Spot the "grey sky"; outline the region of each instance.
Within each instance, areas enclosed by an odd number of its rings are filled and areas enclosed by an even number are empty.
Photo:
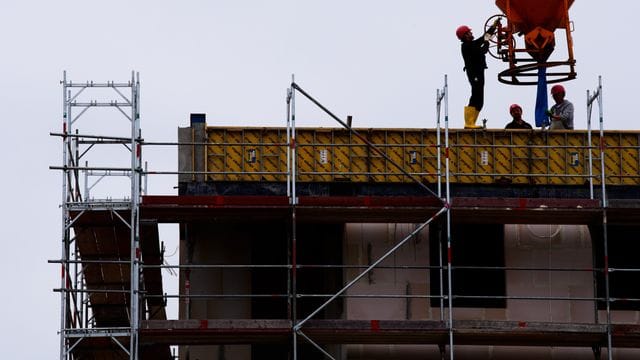
[[[47,168],[61,163],[61,142],[47,134],[61,130],[61,72],[66,69],[72,81],[128,80],[131,69],[141,72],[141,114],[144,139],[176,141],[176,127],[187,125],[189,112],[207,112],[209,125],[284,126],[284,95],[293,72],[298,83],[340,116],[353,115],[356,127],[435,127],[435,89],[442,87],[444,74],[449,74],[451,127],[462,127],[462,108],[468,100],[469,88],[465,78],[455,28],[465,23],[479,32],[486,18],[499,12],[492,0],[306,1],[299,0],[249,1],[33,1],[4,1],[0,11],[0,28],[2,36],[0,111],[6,133],[1,145],[5,167],[2,185],[4,204],[1,237],[5,244],[2,266],[3,294],[0,301],[2,318],[7,319],[0,342],[4,358],[36,359],[55,358],[58,351],[59,296],[51,291],[59,285],[59,268],[45,262],[60,257],[60,174]],[[574,43],[578,79],[565,84],[569,98],[576,106],[576,129],[586,129],[585,92],[596,88],[598,75],[603,75],[606,129],[638,129],[635,89],[640,79],[635,63],[639,54],[635,41],[640,2],[632,0],[596,1],[577,0],[570,13],[575,24]],[[514,87],[497,83],[495,74],[506,66],[490,58],[487,75],[486,102],[481,117],[489,119],[489,127],[501,128],[508,120],[508,105],[517,101],[524,107],[524,119],[533,121],[534,87]],[[298,126],[336,126],[329,119],[302,101],[298,102]],[[155,170],[176,169],[175,152],[150,152],[144,156]],[[173,194],[174,178],[150,179],[150,193]],[[559,52],[565,41],[559,40]]]

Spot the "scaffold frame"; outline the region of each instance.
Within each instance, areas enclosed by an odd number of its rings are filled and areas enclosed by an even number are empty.
[[[139,205],[142,192],[142,180],[141,143],[139,99],[140,84],[139,74],[132,71],[130,80],[126,82],[74,82],[68,79],[64,70],[62,84],[62,132],[49,134],[61,138],[63,143],[62,165],[49,167],[53,170],[60,170],[62,174],[62,248],[61,259],[49,262],[61,264],[62,278],[60,288],[54,290],[60,293],[60,360],[76,358],[71,354],[78,345],[90,338],[108,338],[130,359],[138,359],[138,341],[140,318],[139,298],[140,268],[139,221]],[[107,210],[130,230],[130,252],[128,261],[108,260],[85,260],[80,256],[72,226],[86,214],[96,210]],[[90,298],[98,293],[129,294],[129,327],[112,327],[96,326]],[[130,133],[126,136],[109,136],[93,134],[80,134],[76,123],[91,109],[102,109],[113,108],[130,123]],[[104,264],[115,264],[130,267],[129,289],[90,289],[85,281],[84,272],[87,267]],[[90,166],[87,161],[80,165],[83,157],[92,151],[95,146],[105,144],[122,144],[130,154],[129,166]],[[97,183],[108,177],[127,177],[130,182],[129,193],[122,200],[106,199],[96,199],[89,193]],[[96,93],[95,89],[111,89],[121,100],[104,100],[104,96]],[[129,212],[131,218],[125,219],[119,212]],[[89,99],[79,101],[81,94]],[[92,176],[98,179],[92,182]]]

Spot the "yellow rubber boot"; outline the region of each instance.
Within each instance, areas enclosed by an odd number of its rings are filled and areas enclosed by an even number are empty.
[[[474,124],[476,122],[479,115],[479,111],[474,107],[470,106],[466,106],[464,109],[465,129],[478,129],[482,127]]]

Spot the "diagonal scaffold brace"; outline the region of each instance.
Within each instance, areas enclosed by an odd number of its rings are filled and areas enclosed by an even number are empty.
[[[291,85],[292,89],[297,91],[317,106],[351,133],[364,143],[376,153],[381,156],[404,175],[409,178],[428,193],[433,196],[444,202],[438,195],[438,194],[428,187],[424,183],[404,169],[403,167],[392,159],[381,149],[371,142],[364,136],[354,129],[351,126],[334,114],[313,97],[300,87],[297,83],[293,82]]]
[[[298,333],[304,324],[316,315],[337,298],[345,292],[377,266],[395,252],[399,248],[422,231],[424,228],[448,210],[447,205],[441,209],[425,222],[421,224],[412,232],[394,246],[357,276],[330,298],[304,319],[299,322],[292,329]]]
[[[391,255],[393,254],[408,241],[416,236],[427,226],[439,217],[445,213],[449,213],[450,207],[448,193],[446,198],[440,197],[440,181],[438,181],[438,194],[427,186],[415,176],[407,171],[399,164],[389,157],[385,152],[370,141],[356,130],[351,127],[350,121],[345,122],[324,106],[292,80],[290,91],[288,93],[290,97],[297,91],[332,118],[376,153],[410,179],[426,192],[430,196],[437,198],[441,202],[442,208],[426,221],[418,225],[411,233],[401,240],[351,281],[344,286],[304,319],[298,322],[294,321],[294,325],[292,329],[294,345],[294,359],[297,359],[297,354],[296,339],[298,335],[304,339],[312,345],[328,358],[333,360],[333,357],[319,345],[302,332],[302,327],[306,323],[339,297]],[[296,118],[294,113],[289,113],[288,116]],[[442,94],[445,95],[446,86]],[[440,176],[440,170],[438,170],[438,176]],[[295,197],[295,193],[291,195]]]

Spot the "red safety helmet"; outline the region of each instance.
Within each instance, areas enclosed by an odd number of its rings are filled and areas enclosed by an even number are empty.
[[[522,111],[522,107],[520,105],[516,104],[512,104],[509,109],[510,113],[515,109],[520,109],[521,113]]]
[[[565,93],[565,90],[563,86],[558,84],[559,85],[554,85],[551,89],[551,95],[553,95],[561,93]]]
[[[469,27],[465,25],[461,25],[463,26],[459,26],[456,31],[456,35],[458,38],[458,39],[462,40],[463,37],[466,33],[471,31],[472,29]]]

